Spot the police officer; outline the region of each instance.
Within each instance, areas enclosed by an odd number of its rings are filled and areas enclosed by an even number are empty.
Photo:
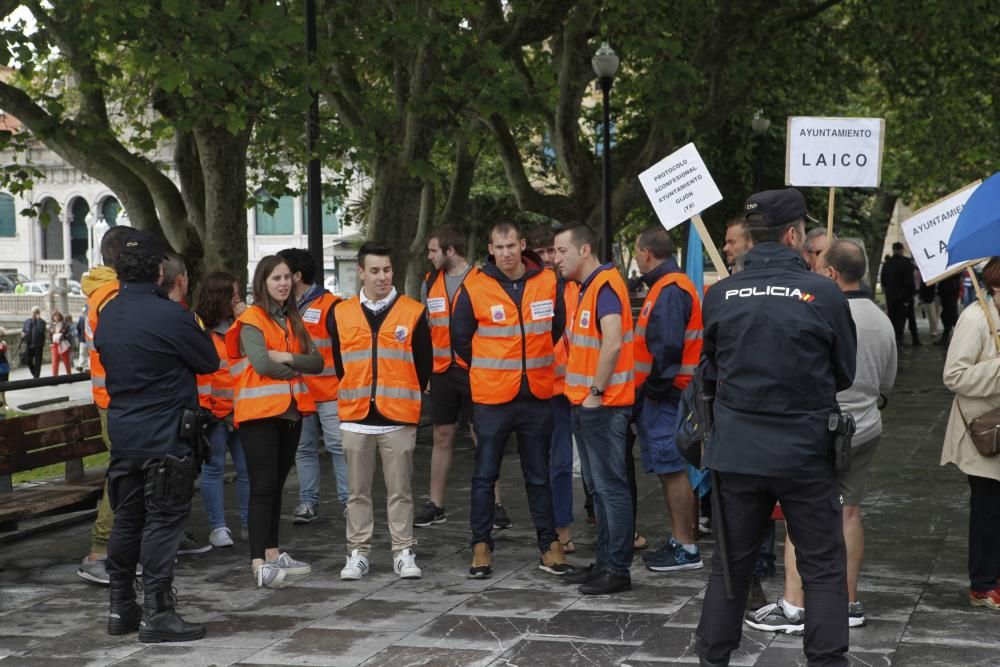
[[[138,630],[140,642],[193,641],[206,635],[204,625],[186,623],[174,610],[174,597],[171,591],[174,562],[190,511],[193,485],[198,469],[191,443],[182,437],[182,427],[199,408],[195,375],[216,371],[219,361],[211,338],[192,313],[170,300],[158,286],[164,250],[160,240],[147,232],[133,231],[127,236],[115,267],[121,284],[119,294],[105,306],[93,341],[106,375],[106,386],[109,397],[108,430],[112,446],[107,485],[115,520],[108,545],[108,569],[110,581],[109,634],[118,635]],[[143,566],[144,608],[135,603],[134,575],[138,562]]]
[[[707,393],[714,394],[714,431],[704,453],[703,464],[716,472],[720,502],[712,514],[725,533],[733,597],[728,599],[724,586],[722,557],[717,549],[695,642],[702,665],[728,665],[730,653],[740,645],[742,617],[754,563],[775,502],[780,500],[797,553],[809,611],[805,619],[805,652],[809,665],[848,665],[848,602],[840,494],[834,463],[834,437],[829,428],[829,416],[837,411],[836,392],[851,387],[855,372],[856,334],[847,299],[831,280],[810,272],[801,254],[805,239],[806,204],[801,193],[791,188],[753,194],[745,204],[750,233],[755,245],[745,256],[745,270],[711,287],[704,301],[704,344],[702,362]]]

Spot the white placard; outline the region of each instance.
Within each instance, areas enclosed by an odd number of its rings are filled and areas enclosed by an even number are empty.
[[[977,181],[919,210],[901,223],[901,229],[923,279],[926,284],[965,267],[970,262],[949,263],[948,259],[947,244],[961,211],[972,194],[982,182]]]
[[[787,124],[786,185],[796,186],[851,187],[878,187],[881,175],[881,167],[884,143],[884,119],[865,118],[789,117]]]
[[[639,176],[639,180],[659,219],[666,229],[671,229],[722,200],[722,196],[693,143],[689,143],[644,171]]]

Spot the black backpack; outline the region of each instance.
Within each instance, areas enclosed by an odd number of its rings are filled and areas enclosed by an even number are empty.
[[[678,422],[675,437],[675,441],[678,451],[686,461],[697,468],[701,468],[702,455],[711,431],[713,397],[705,395],[701,368],[697,368],[690,383],[682,392],[678,410]]]

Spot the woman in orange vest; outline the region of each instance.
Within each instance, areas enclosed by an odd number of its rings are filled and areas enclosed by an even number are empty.
[[[230,372],[231,363],[225,345],[225,335],[237,316],[246,309],[236,277],[226,272],[213,272],[204,277],[195,294],[194,310],[210,333],[220,358],[219,369],[215,373],[197,376],[199,401],[202,408],[210,411],[218,421],[210,433],[211,459],[202,466],[200,489],[210,528],[209,543],[216,548],[233,546],[232,533],[226,525],[224,510],[223,475],[225,468],[226,450],[230,452],[237,477],[237,493],[240,507],[241,533],[245,535],[247,531],[250,485],[245,458],[238,434],[233,423],[233,394],[235,382]]]
[[[252,567],[258,587],[278,588],[287,575],[305,575],[311,573],[311,565],[296,560],[278,549],[278,531],[281,509],[281,494],[286,477],[294,461],[301,430],[301,416],[315,412],[315,405],[301,377],[301,373],[316,374],[323,371],[323,358],[315,349],[292,298],[292,273],[283,259],[273,255],[262,258],[253,277],[254,304],[241,314],[226,334],[226,346],[235,385],[233,412],[246,459],[250,482],[248,525]]]

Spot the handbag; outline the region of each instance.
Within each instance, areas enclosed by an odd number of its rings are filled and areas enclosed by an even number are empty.
[[[984,457],[992,457],[1000,453],[1000,408],[994,409],[968,422],[956,398],[956,406],[969,436],[980,455]]]

